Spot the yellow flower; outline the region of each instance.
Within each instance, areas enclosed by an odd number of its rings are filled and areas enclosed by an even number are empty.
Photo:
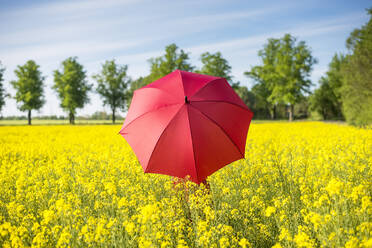
[[[292,241],[292,238],[288,230],[289,229],[287,229],[283,227],[282,227],[280,232],[279,239],[280,241],[285,240]]]
[[[120,125],[0,126],[0,232],[0,244],[5,247],[15,247],[25,245],[36,247],[60,246],[93,247],[99,246],[118,247],[186,247],[188,243],[198,247],[252,247],[245,235],[255,244],[278,242],[273,247],[289,246],[302,247],[337,247],[342,244],[348,247],[371,247],[372,222],[368,221],[372,213],[369,191],[372,156],[372,130],[341,125],[317,122],[275,123],[271,122],[257,124],[253,122],[250,128],[246,144],[245,158],[223,168],[208,178],[211,190],[188,181],[175,186],[169,176],[154,174],[145,174],[133,150],[121,136],[117,135]]]
[[[280,243],[276,243],[273,247],[272,245],[272,248],[282,248],[281,244]]]
[[[219,243],[221,248],[225,248],[229,247],[230,243],[229,244],[229,239],[225,237],[221,237],[223,238],[220,238]]]
[[[297,245],[299,247],[305,247],[309,248],[314,247],[314,242],[310,239],[309,235],[302,231],[299,231],[299,233],[295,235],[294,239],[293,240]]]
[[[248,240],[244,238],[243,238],[239,241],[239,244],[242,248],[246,248],[251,247],[250,241],[249,243]]]
[[[331,196],[340,194],[340,192],[344,185],[342,182],[335,178],[332,178],[325,189]]]
[[[372,247],[372,238],[369,238],[367,241],[366,239],[362,241],[361,246],[362,247],[366,247],[367,248]]]
[[[336,235],[336,234],[337,233],[333,232],[329,234],[328,238],[329,240],[333,240]]]
[[[363,196],[362,200],[362,204],[361,208],[363,211],[372,206],[372,203],[369,196]]]
[[[55,219],[55,214],[53,210],[44,210],[43,213],[43,223],[47,225],[48,224]]]
[[[61,234],[60,235],[60,236],[57,243],[57,247],[64,247],[68,246],[70,241],[71,235],[68,230],[67,228],[64,228]]]
[[[272,214],[276,212],[276,208],[272,206],[268,206],[270,207],[267,207],[265,211],[265,215],[266,217],[270,217]]]
[[[355,248],[359,247],[359,240],[355,237],[351,237],[345,244],[345,248]]]
[[[135,228],[135,224],[132,222],[130,222],[125,225],[125,230],[126,230],[128,234],[132,236],[134,234]]]

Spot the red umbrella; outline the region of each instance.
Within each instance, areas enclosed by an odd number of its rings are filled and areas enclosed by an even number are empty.
[[[125,138],[135,153],[145,173],[158,173],[183,178],[187,176],[195,183],[201,183],[211,174],[233,161],[244,158],[247,133],[253,114],[231,87],[224,78],[205,75],[177,70],[135,91],[127,116],[119,133]]]

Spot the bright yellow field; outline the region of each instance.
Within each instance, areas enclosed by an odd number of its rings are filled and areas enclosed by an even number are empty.
[[[88,247],[273,247],[372,247],[372,205],[371,201],[372,183],[371,169],[372,161],[372,131],[334,124],[306,123],[278,123],[252,124],[248,136],[245,160],[238,161],[224,168],[210,177],[211,192],[192,183],[173,185],[170,177],[160,175],[144,174],[130,147],[118,133],[120,126],[70,126],[0,127],[0,246],[7,247],[31,246],[36,247]]]

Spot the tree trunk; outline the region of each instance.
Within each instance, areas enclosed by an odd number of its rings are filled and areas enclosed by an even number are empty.
[[[291,103],[289,106],[289,111],[288,109],[289,115],[289,121],[293,121],[293,115],[294,107]]]
[[[74,114],[71,112],[69,114],[69,120],[70,124],[75,124]]]
[[[31,125],[31,110],[28,110],[28,125]]]
[[[274,105],[271,112],[271,119],[274,120],[276,119],[276,105]]]
[[[114,125],[115,123],[115,108],[113,108],[112,111],[112,121]]]

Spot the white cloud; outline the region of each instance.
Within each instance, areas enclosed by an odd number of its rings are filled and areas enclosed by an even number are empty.
[[[19,17],[21,16],[25,18],[42,15],[47,16],[53,16],[57,15],[64,16],[69,16],[78,14],[81,15],[96,13],[102,11],[102,9],[115,8],[119,6],[124,6],[130,4],[134,4],[144,1],[142,0],[107,0],[103,1],[99,0],[81,0],[79,1],[69,0],[67,1],[53,2],[49,2],[40,4],[36,4],[32,5],[25,8],[18,8],[14,10],[8,11],[2,14],[9,18],[10,17]]]

